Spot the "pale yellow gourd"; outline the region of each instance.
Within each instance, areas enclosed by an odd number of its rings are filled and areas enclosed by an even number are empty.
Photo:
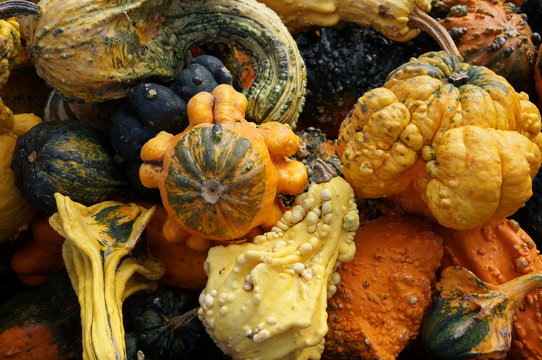
[[[224,246],[216,246],[210,249],[205,268],[209,281],[200,296],[199,316],[210,335],[222,350],[236,359],[256,360],[319,359],[324,347],[324,337],[327,332],[327,300],[335,293],[340,277],[335,271],[339,263],[352,260],[355,252],[354,235],[360,223],[351,186],[341,177],[326,177],[324,182],[312,184],[307,192],[297,196],[294,207],[283,215],[270,232],[255,237],[252,243]]]

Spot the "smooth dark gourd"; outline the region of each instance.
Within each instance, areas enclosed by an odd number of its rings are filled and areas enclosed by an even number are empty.
[[[174,134],[180,133],[188,124],[186,108],[187,104],[185,99],[181,98],[175,91],[165,86],[154,83],[146,82],[138,85],[132,90],[129,97],[133,109],[143,123],[149,126],[157,132],[164,131]]]
[[[137,352],[141,351],[145,356],[145,360],[177,360],[181,359],[216,360],[230,359],[216,346],[206,332],[196,313],[198,305],[196,293],[187,292],[176,293],[161,287],[157,291],[148,294],[144,293],[136,294],[125,301],[123,308],[123,315],[126,332],[127,354],[129,359],[136,359]]]
[[[106,137],[82,122],[70,121],[53,121],[38,124],[18,138],[12,164],[16,185],[25,199],[44,215],[49,216],[56,212],[56,205],[53,193],[58,192],[69,197],[73,200],[89,206],[105,199],[108,194],[117,189],[123,184],[120,180],[117,167],[113,160],[112,154]]]

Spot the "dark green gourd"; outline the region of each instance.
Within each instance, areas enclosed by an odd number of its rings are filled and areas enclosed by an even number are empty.
[[[120,181],[117,167],[115,163],[106,137],[100,133],[84,123],[75,121],[52,121],[38,124],[26,133],[18,137],[12,164],[16,185],[25,199],[44,215],[49,216],[56,212],[56,203],[53,196],[56,191],[74,200],[89,206],[105,199],[108,194],[117,189],[124,183]]]
[[[249,54],[253,58],[257,77],[253,85],[245,91],[248,99],[247,118],[256,122],[277,121],[294,125],[303,106],[306,77],[304,65],[294,40],[277,15],[264,5],[254,0],[232,0],[226,2],[219,0],[41,0],[38,14],[23,31],[27,36],[29,53],[39,75],[64,97],[87,102],[97,102],[126,96],[131,89],[141,81],[152,78],[165,80],[174,78],[187,64],[188,54],[191,49],[200,44],[211,43],[230,43]]]
[[[136,359],[138,351],[145,355],[145,360],[223,360],[230,359],[218,348],[207,334],[196,313],[199,304],[195,293],[178,293],[162,288],[152,293],[142,293],[134,295],[126,300],[123,307],[123,316],[125,325],[128,360]]]

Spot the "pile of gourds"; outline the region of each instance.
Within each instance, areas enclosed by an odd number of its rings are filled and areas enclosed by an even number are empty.
[[[503,0],[301,0],[80,0],[0,1],[0,135],[0,294],[0,359],[237,359],[241,360],[318,359],[542,359],[542,259],[537,248],[542,221],[542,194],[537,186],[542,158],[542,121],[538,105],[542,105],[542,51],[540,35],[531,30],[528,20],[542,18],[534,0],[507,2]],[[339,82],[349,76],[348,54],[368,64],[386,59],[359,34],[370,34],[390,48],[409,41],[412,58],[379,78],[378,86],[344,90]],[[326,125],[302,115],[306,101],[313,110],[319,72],[329,67],[324,79],[338,78],[325,104],[337,103],[326,114]],[[330,39],[356,34],[356,39],[341,38],[341,48],[334,49],[327,39],[328,29],[338,29]],[[419,41],[424,31],[436,40],[431,46]],[[300,52],[295,40],[304,42],[304,52]],[[374,79],[348,84],[374,84]]]

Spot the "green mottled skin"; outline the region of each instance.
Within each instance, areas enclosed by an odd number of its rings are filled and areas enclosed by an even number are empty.
[[[230,130],[223,128],[219,125],[208,127],[198,127],[193,129],[176,144],[174,154],[171,158],[165,185],[167,190],[167,198],[169,203],[182,223],[198,232],[205,233],[218,238],[234,238],[238,236],[233,228],[223,225],[230,223],[249,228],[256,215],[261,209],[266,186],[265,167],[261,156],[250,141]],[[224,186],[224,196],[215,204],[205,203],[202,199],[202,183],[209,179],[215,179]],[[216,136],[217,131],[221,133],[220,138]]]
[[[247,119],[257,122],[277,121],[294,125],[304,103],[306,76],[304,64],[293,39],[276,14],[255,0],[233,0],[227,2],[216,0],[44,0],[40,4],[40,12],[24,31],[28,38],[28,49],[38,73],[65,98],[88,102],[95,102],[124,97],[139,80],[150,78],[172,79],[186,64],[188,51],[195,46],[205,43],[229,43],[249,54],[253,58],[256,77],[254,84],[245,92],[248,98]]]

